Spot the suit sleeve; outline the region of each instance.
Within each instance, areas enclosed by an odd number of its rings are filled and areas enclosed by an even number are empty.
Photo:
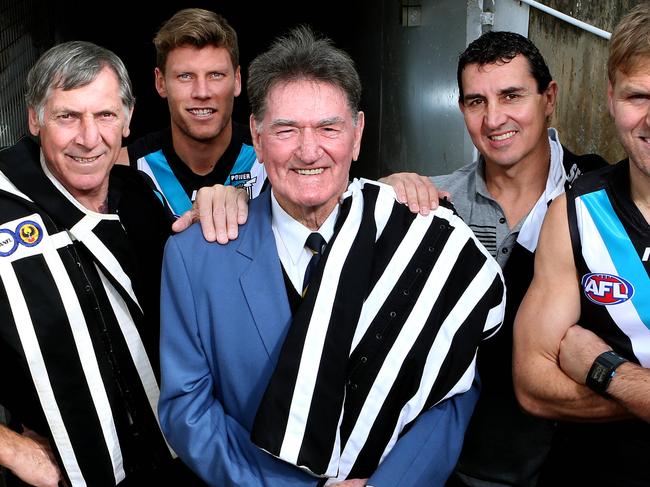
[[[465,432],[479,395],[480,386],[476,377],[471,388],[464,393],[455,395],[431,408],[419,417],[411,429],[400,438],[369,480],[367,485],[375,487],[405,487],[418,486],[443,487],[455,467],[461,451]]]
[[[218,398],[219,385],[213,376],[200,334],[192,288],[192,280],[176,240],[172,237],[167,244],[163,261],[161,300],[161,391],[158,409],[161,426],[168,441],[180,458],[210,486],[228,487],[267,486],[315,486],[317,481],[293,466],[280,461],[253,445],[249,438],[250,434],[243,426],[226,412]]]

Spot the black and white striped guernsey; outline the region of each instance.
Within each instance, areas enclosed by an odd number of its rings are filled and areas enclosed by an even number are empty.
[[[113,214],[102,215],[86,211],[48,172],[45,165],[38,166],[38,148],[27,140],[0,154],[0,308],[3,319],[0,328],[1,403],[7,406],[16,419],[52,442],[57,457],[71,486],[112,486],[123,480],[139,459],[146,456],[148,466],[165,464],[173,457],[159,429],[156,410],[159,393],[157,355],[150,361],[151,350],[156,350],[155,318],[143,315],[143,304],[135,292],[141,290],[132,280],[135,267],[143,265],[134,258],[125,226],[133,233],[139,230]],[[155,254],[164,241],[151,231],[151,220],[139,227],[151,240],[150,253]],[[128,185],[130,180],[111,176],[111,184]],[[147,188],[133,172],[143,194]],[[166,222],[160,210],[160,223]],[[158,276],[152,278],[154,287]]]
[[[441,207],[426,217],[412,215],[406,207],[396,202],[392,187],[355,179],[344,196],[334,238],[327,247],[302,305],[297,311],[282,348],[280,358],[257,413],[251,437],[254,443],[277,457],[329,479],[368,478],[397,441],[422,412],[452,396],[469,390],[474,378],[476,350],[481,340],[496,332],[503,318],[505,290],[500,268],[454,211]]]

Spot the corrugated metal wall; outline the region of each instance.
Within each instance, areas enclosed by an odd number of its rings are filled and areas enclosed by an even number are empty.
[[[38,56],[38,50],[30,32],[33,26],[28,23],[34,22],[34,15],[37,9],[36,2],[28,0],[1,0],[0,6],[0,147],[11,145],[27,130],[27,119],[23,100],[24,82],[28,71]]]

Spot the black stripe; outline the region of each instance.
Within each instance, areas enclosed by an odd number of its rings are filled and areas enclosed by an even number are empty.
[[[342,386],[345,382],[349,355],[355,327],[349,325],[358,322],[364,300],[358,297],[368,295],[376,230],[374,213],[379,187],[369,185],[364,190],[364,201],[362,218],[358,233],[349,251],[342,269],[324,344],[306,428],[311,434],[305,435],[298,458],[299,465],[308,465],[315,472],[326,471],[329,455],[323,455],[334,443],[343,402],[345,390]],[[320,288],[323,267],[321,265],[316,277],[316,289]],[[317,292],[312,291],[305,304],[311,308]],[[310,461],[315,458],[321,459],[321,463],[312,465]],[[295,319],[301,319],[299,314]]]
[[[28,288],[21,284],[22,290],[30,313],[54,394],[81,470],[88,485],[108,485],[105,480],[113,478],[110,458],[106,444],[97,440],[103,436],[99,419],[83,371],[80,358],[76,351],[76,346],[60,294],[51,292],[57,287],[41,254],[13,262],[19,282],[30,283]],[[33,275],[39,275],[40,279],[34,279]]]

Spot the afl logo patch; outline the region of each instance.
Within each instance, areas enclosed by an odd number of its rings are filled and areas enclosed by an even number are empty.
[[[39,224],[33,221],[28,221],[23,222],[19,224],[16,230],[16,234],[20,241],[20,243],[28,247],[32,247],[38,244],[42,239],[42,230]]]
[[[621,303],[630,299],[634,293],[634,288],[630,282],[616,275],[597,273],[590,273],[584,275],[581,282],[585,296],[593,302],[599,305],[612,305]]]
[[[16,238],[14,233],[10,230],[6,229],[0,229],[0,257],[5,257],[13,254],[18,246],[18,242]]]

